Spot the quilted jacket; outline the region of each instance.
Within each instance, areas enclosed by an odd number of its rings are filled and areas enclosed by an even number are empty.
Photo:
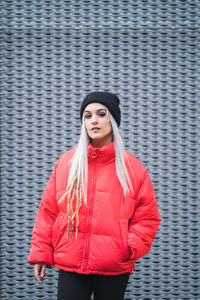
[[[28,259],[28,263],[33,264],[37,262],[41,262],[46,263],[48,267],[52,265],[60,269],[85,274],[92,274],[115,275],[127,272],[131,273],[135,269],[134,262],[147,254],[151,247],[161,220],[158,209],[155,195],[151,180],[148,172],[140,161],[133,155],[125,151],[125,161],[133,189],[129,191],[125,197],[123,197],[123,191],[117,176],[115,166],[115,160],[114,143],[112,142],[101,148],[95,148],[90,144],[88,147],[88,174],[87,197],[87,205],[83,202],[79,212],[79,222],[77,238],[72,230],[67,238],[67,228],[68,216],[66,199],[58,205],[58,201],[65,191],[69,174],[70,165],[70,161],[76,149],[72,149],[64,153],[58,160],[55,166],[44,191],[38,211],[34,228],[32,234],[32,239],[30,251]]]

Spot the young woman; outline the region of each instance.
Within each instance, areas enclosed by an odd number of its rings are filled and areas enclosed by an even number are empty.
[[[31,247],[28,262],[34,266],[36,279],[41,283],[46,277],[46,268],[52,265],[59,269],[58,290],[58,300],[89,300],[93,292],[95,300],[119,300],[123,299],[129,276],[135,268],[133,263],[148,253],[151,247],[159,225],[161,221],[159,214],[155,195],[151,180],[148,172],[139,160],[133,155],[124,150],[122,138],[119,131],[120,115],[119,100],[117,96],[108,92],[93,92],[86,96],[81,105],[80,116],[82,121],[81,134],[77,147],[66,152],[58,159],[43,194],[33,231]]]

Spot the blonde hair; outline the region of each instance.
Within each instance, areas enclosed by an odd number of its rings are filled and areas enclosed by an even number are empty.
[[[67,186],[66,191],[59,200],[58,205],[67,195],[68,219],[68,223],[67,236],[69,236],[71,224],[72,220],[72,231],[74,231],[74,220],[76,215],[76,231],[75,236],[77,237],[79,222],[79,211],[82,204],[82,199],[86,205],[87,203],[87,186],[88,164],[88,154],[87,150],[90,140],[87,134],[86,129],[84,123],[84,117],[83,115],[82,120],[81,132],[78,144],[75,152],[71,160],[71,166]],[[131,184],[130,180],[125,163],[125,151],[122,139],[120,135],[119,129],[117,124],[115,120],[106,107],[107,115],[110,115],[110,120],[112,128],[113,134],[113,140],[115,151],[115,162],[117,175],[122,187],[125,196],[129,188],[131,188]],[[73,201],[76,196],[76,210],[77,211],[73,212]]]
[[[112,127],[113,133],[113,139],[115,151],[115,162],[117,175],[122,187],[124,194],[125,197],[129,188],[131,191],[132,186],[125,163],[125,150],[122,138],[121,137],[118,126],[115,120],[110,113],[110,119]]]

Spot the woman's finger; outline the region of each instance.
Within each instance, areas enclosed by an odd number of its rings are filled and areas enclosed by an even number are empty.
[[[44,279],[46,278],[46,265],[44,264],[42,265],[41,274],[41,278]]]
[[[41,264],[38,263],[34,265],[35,276],[39,283],[41,284]]]

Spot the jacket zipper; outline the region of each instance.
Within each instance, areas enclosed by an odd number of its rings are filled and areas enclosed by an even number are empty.
[[[91,224],[92,214],[93,204],[94,184],[95,181],[94,180],[95,174],[96,162],[94,159],[94,165],[93,176],[92,178],[90,191],[91,191],[90,195],[91,195],[88,200],[88,204],[91,203],[91,207],[88,207],[88,213],[86,229],[86,234],[84,246],[83,257],[82,273],[86,272],[88,259],[89,253],[89,244],[90,236]],[[91,200],[93,201],[90,201]]]

